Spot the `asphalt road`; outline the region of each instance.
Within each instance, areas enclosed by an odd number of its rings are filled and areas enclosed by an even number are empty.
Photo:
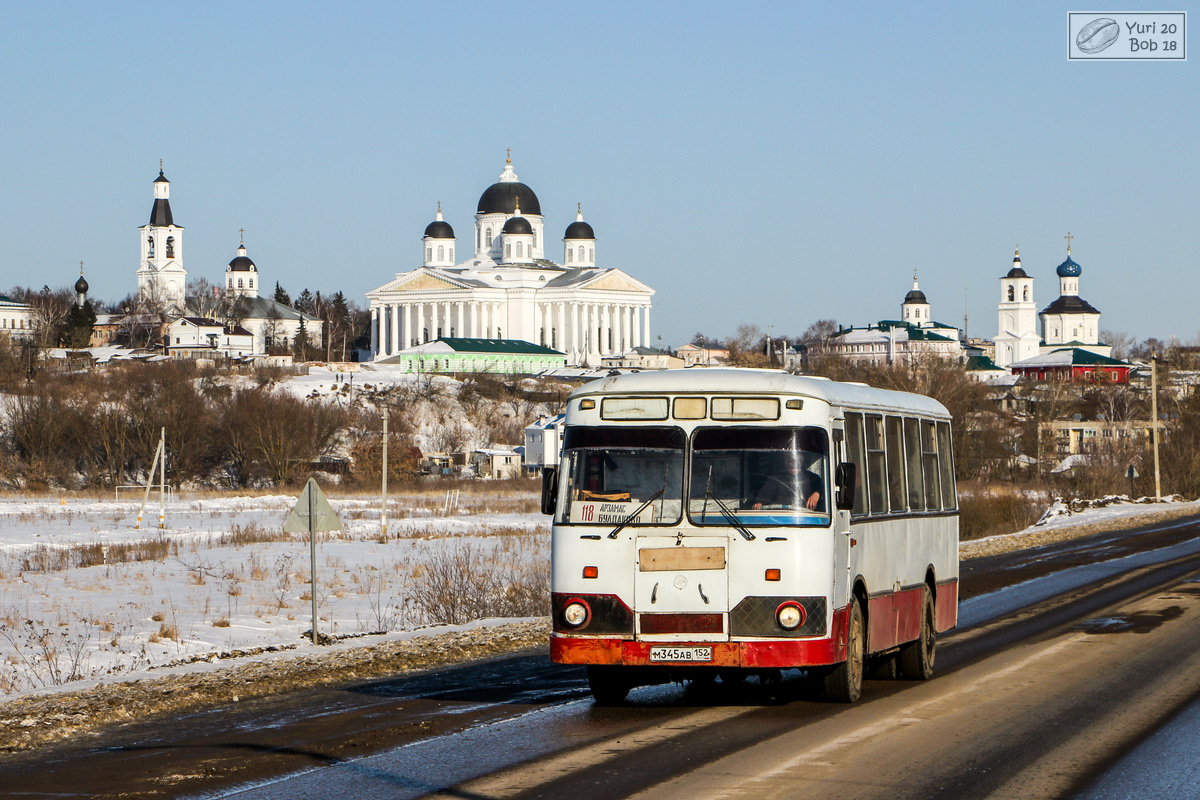
[[[1200,697],[1200,527],[1195,519],[1175,522],[962,563],[963,626],[940,639],[935,676],[931,682],[868,681],[861,702],[851,706],[826,703],[798,672],[783,680],[699,689],[671,686],[636,689],[622,708],[596,708],[589,699],[582,670],[549,665],[543,653],[524,654],[432,674],[328,688],[120,728],[81,748],[64,745],[0,761],[0,795],[23,796],[300,798],[304,797],[617,798],[921,797],[1123,797],[1110,781],[1114,763],[1139,763],[1137,749],[1173,720],[1183,719]]]

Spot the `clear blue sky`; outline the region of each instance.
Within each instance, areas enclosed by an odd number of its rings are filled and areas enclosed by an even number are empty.
[[[293,4],[9,3],[0,35],[4,122],[0,129],[0,292],[17,285],[70,286],[83,259],[94,297],[115,301],[135,290],[139,227],[148,221],[159,157],[165,160],[175,221],[184,227],[188,275],[219,283],[242,228],[266,286],[343,292],[365,306],[364,293],[421,263],[421,235],[439,200],[466,253],[478,195],[499,176],[509,146],[517,173],[539,195],[555,260],[578,200],[597,233],[598,265],[620,267],[656,289],[652,331],[677,347],[697,331],[725,337],[743,322],[795,335],[819,317],[857,325],[895,316],[916,268],[937,320],[961,326],[967,295],[972,336],[995,336],[999,283],[1018,244],[1040,308],[1058,296],[1054,268],[1065,256],[1067,230],[1083,272],[1079,293],[1102,312],[1102,328],[1141,337],[1196,337],[1200,101],[1194,63],[1068,63],[1067,14],[1081,3],[529,3]],[[1200,26],[1194,3],[1124,3],[1118,10],[1187,10]]]

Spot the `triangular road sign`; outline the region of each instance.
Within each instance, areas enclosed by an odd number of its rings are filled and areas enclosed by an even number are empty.
[[[283,528],[285,532],[331,531],[341,529],[340,521],[314,478],[309,478]],[[310,500],[312,511],[312,524],[310,528]]]

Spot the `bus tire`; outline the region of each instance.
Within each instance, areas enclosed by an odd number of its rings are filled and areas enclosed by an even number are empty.
[[[859,699],[862,689],[865,655],[865,628],[861,607],[855,599],[849,606],[847,630],[846,660],[834,667],[825,675],[824,682],[825,694],[829,699],[840,702],[852,703]]]
[[[605,706],[617,705],[624,701],[632,687],[631,683],[621,667],[589,665],[587,669],[588,685],[596,705]]]
[[[916,640],[901,647],[899,660],[901,675],[910,680],[927,680],[932,677],[936,647],[936,635],[933,600],[929,590],[927,586],[923,590],[923,601],[920,637]]]

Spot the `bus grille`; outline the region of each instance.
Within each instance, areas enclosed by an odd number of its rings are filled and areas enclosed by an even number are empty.
[[[723,632],[723,614],[648,613],[639,615],[640,623],[640,632],[644,634],[719,634]]]
[[[780,638],[791,638],[826,635],[826,599],[822,597],[803,597],[770,596],[766,597],[746,597],[730,611],[730,635],[735,636],[750,636]],[[778,626],[775,615],[780,604],[790,601],[797,603],[803,607],[805,614],[804,622],[797,630],[785,631]]]

